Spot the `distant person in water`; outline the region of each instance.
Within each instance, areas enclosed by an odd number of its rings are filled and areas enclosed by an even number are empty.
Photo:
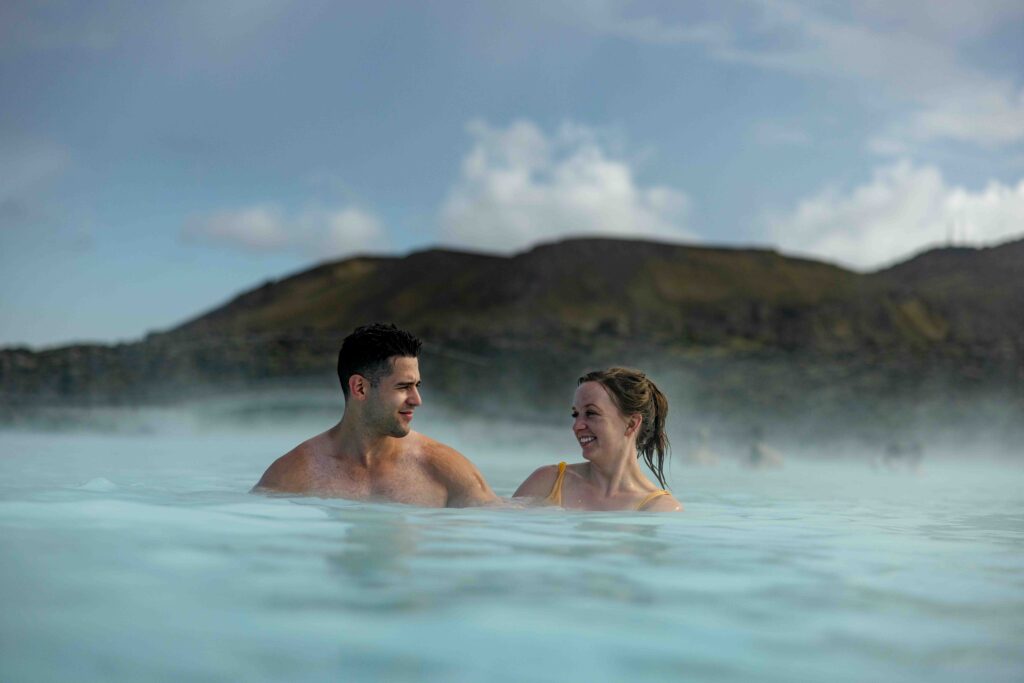
[[[392,502],[434,507],[465,507],[498,503],[498,499],[474,465],[457,451],[410,429],[415,409],[423,403],[419,391],[421,383],[417,357],[422,344],[416,337],[389,324],[377,323],[359,327],[343,341],[338,360],[338,374],[345,400],[343,416],[336,426],[306,441],[272,463],[253,490]]]
[[[783,467],[785,459],[782,453],[763,442],[763,430],[759,424],[751,428],[751,446],[747,457],[743,464],[747,467],[753,469],[777,469]]]
[[[514,497],[532,497],[542,504],[589,510],[682,511],[682,506],[666,489],[663,467],[670,448],[664,429],[668,406],[667,399],[652,381],[639,371],[615,367],[607,370],[592,372],[579,378],[572,409],[573,432],[581,448],[585,462],[568,465],[564,462],[539,468],[526,479],[514,493]],[[662,488],[658,488],[645,475],[638,462],[641,455]]]

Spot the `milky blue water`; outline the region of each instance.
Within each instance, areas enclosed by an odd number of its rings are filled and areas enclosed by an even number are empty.
[[[255,421],[224,426],[173,415],[146,421],[110,413],[103,419],[106,430],[0,430],[0,681],[419,681],[1020,681],[1024,679],[1024,473],[1021,462],[993,463],[965,454],[961,461],[929,459],[920,475],[872,471],[866,457],[831,462],[791,460],[778,472],[746,471],[727,459],[715,468],[673,468],[674,490],[688,508],[683,515],[566,512],[555,510],[444,510],[246,493],[268,462],[312,432],[313,419],[268,425]],[[419,428],[451,442],[472,457],[500,495],[508,495],[534,467],[574,454],[570,439],[550,430],[476,422],[432,425],[417,418]]]

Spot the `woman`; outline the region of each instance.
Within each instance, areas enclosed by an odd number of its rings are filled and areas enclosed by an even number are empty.
[[[664,488],[659,489],[645,476],[637,461],[642,456],[660,484],[665,487],[663,468],[669,445],[664,431],[668,405],[666,398],[650,379],[639,371],[616,367],[589,373],[579,379],[573,405],[573,430],[586,462],[568,465],[564,462],[539,468],[524,481],[514,493],[514,497],[535,497],[540,503],[576,509],[606,510],[681,511],[682,505]]]

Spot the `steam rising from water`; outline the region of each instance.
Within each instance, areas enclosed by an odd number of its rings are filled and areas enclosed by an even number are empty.
[[[341,398],[332,392],[302,392],[205,401],[171,408],[50,412],[0,431],[0,651],[0,678],[7,680],[420,680],[632,680],[698,681],[889,680],[894,670],[906,681],[1018,680],[1024,664],[1019,646],[1024,598],[1018,578],[1024,569],[1024,474],[1019,460],[979,461],[976,454],[936,453],[930,441],[919,473],[871,466],[877,453],[852,449],[841,458],[818,442],[799,449],[770,423],[762,433],[764,446],[783,453],[783,467],[759,470],[740,466],[751,445],[712,427],[707,445],[721,456],[716,467],[686,467],[688,418],[681,410],[671,485],[688,510],[682,515],[569,512],[549,508],[443,510],[314,498],[253,495],[247,491],[273,459],[338,419]],[[553,421],[511,421],[459,414],[428,398],[415,427],[458,448],[474,460],[499,494],[507,496],[537,465],[578,457],[566,410]]]
[[[1022,466],[1024,455],[992,416],[1004,413],[1008,422],[1013,408],[993,400],[989,406],[973,404],[977,419],[966,409],[955,424],[927,405],[908,402],[887,412],[871,404],[828,420],[797,416],[787,422],[774,415],[759,416],[748,410],[731,414],[713,414],[700,410],[700,399],[679,384],[664,387],[671,403],[668,424],[673,468],[750,466],[754,451],[780,456],[782,466],[803,460],[824,462],[842,460],[885,471],[919,473],[940,462],[966,463],[990,460]],[[66,434],[69,440],[100,434],[146,437],[154,442],[188,436],[273,444],[276,450],[258,449],[267,457],[281,454],[303,440],[330,427],[340,419],[344,405],[342,395],[334,389],[280,389],[204,399],[164,407],[116,408],[50,408],[21,413],[3,428],[13,431]],[[571,433],[571,391],[568,387],[562,407],[529,413],[530,406],[507,409],[500,395],[460,400],[479,409],[472,413],[426,393],[424,405],[417,410],[413,428],[456,448],[475,461],[482,455],[501,453],[499,468],[503,477],[518,472],[520,481],[539,464],[578,459],[578,447]]]

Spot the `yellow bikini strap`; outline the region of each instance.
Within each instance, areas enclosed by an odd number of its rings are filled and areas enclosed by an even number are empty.
[[[562,488],[564,476],[566,468],[566,462],[563,461],[558,464],[558,474],[550,493],[545,500],[547,503],[562,506]]]
[[[642,510],[651,502],[657,498],[664,495],[669,495],[669,492],[665,490],[660,490],[653,492],[647,496],[634,508],[638,511]]]

